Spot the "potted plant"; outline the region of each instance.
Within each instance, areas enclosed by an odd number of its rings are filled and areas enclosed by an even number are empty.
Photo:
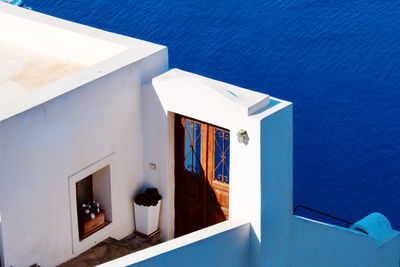
[[[144,193],[139,194],[135,197],[134,202],[134,209],[135,217],[136,231],[143,234],[147,236],[155,232],[158,228],[160,209],[160,205],[162,197],[158,192],[157,188],[147,188]]]
[[[105,211],[101,209],[99,203],[95,201],[89,201],[87,202],[82,204],[80,211],[80,215],[79,217],[80,221],[81,235],[82,236],[88,233],[99,226],[105,223]]]

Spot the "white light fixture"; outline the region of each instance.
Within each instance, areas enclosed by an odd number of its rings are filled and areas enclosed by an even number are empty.
[[[240,129],[237,134],[238,139],[239,143],[247,143],[248,139],[248,136],[246,130],[242,129]]]

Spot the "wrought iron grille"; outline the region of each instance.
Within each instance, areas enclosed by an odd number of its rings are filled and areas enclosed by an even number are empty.
[[[188,119],[184,119],[184,126],[185,132],[184,145],[185,153],[184,166],[185,170],[193,173],[200,174],[201,170],[201,124],[193,120]]]
[[[223,130],[216,127],[214,131],[215,139],[215,150],[214,154],[215,158],[215,162],[214,177],[217,181],[229,184],[229,155],[230,139],[230,135],[229,131]]]

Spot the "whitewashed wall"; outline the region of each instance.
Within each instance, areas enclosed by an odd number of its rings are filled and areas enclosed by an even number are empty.
[[[71,216],[69,195],[68,177],[108,155],[114,152],[111,171],[114,188],[118,193],[112,196],[113,206],[113,238],[122,238],[134,230],[133,212],[131,199],[142,184],[143,171],[142,148],[141,83],[167,70],[168,65],[167,50],[163,50],[58,97],[44,104],[0,122],[0,209],[2,213],[3,247],[6,266],[27,266],[36,263],[42,266],[53,266],[73,257],[72,251]]]

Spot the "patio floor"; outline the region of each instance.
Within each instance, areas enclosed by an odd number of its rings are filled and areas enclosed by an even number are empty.
[[[109,238],[100,243],[95,246],[84,252],[78,256],[58,266],[61,267],[81,267],[94,266],[126,255],[160,243],[160,235],[159,233],[148,240],[135,234],[132,234],[120,240]]]

